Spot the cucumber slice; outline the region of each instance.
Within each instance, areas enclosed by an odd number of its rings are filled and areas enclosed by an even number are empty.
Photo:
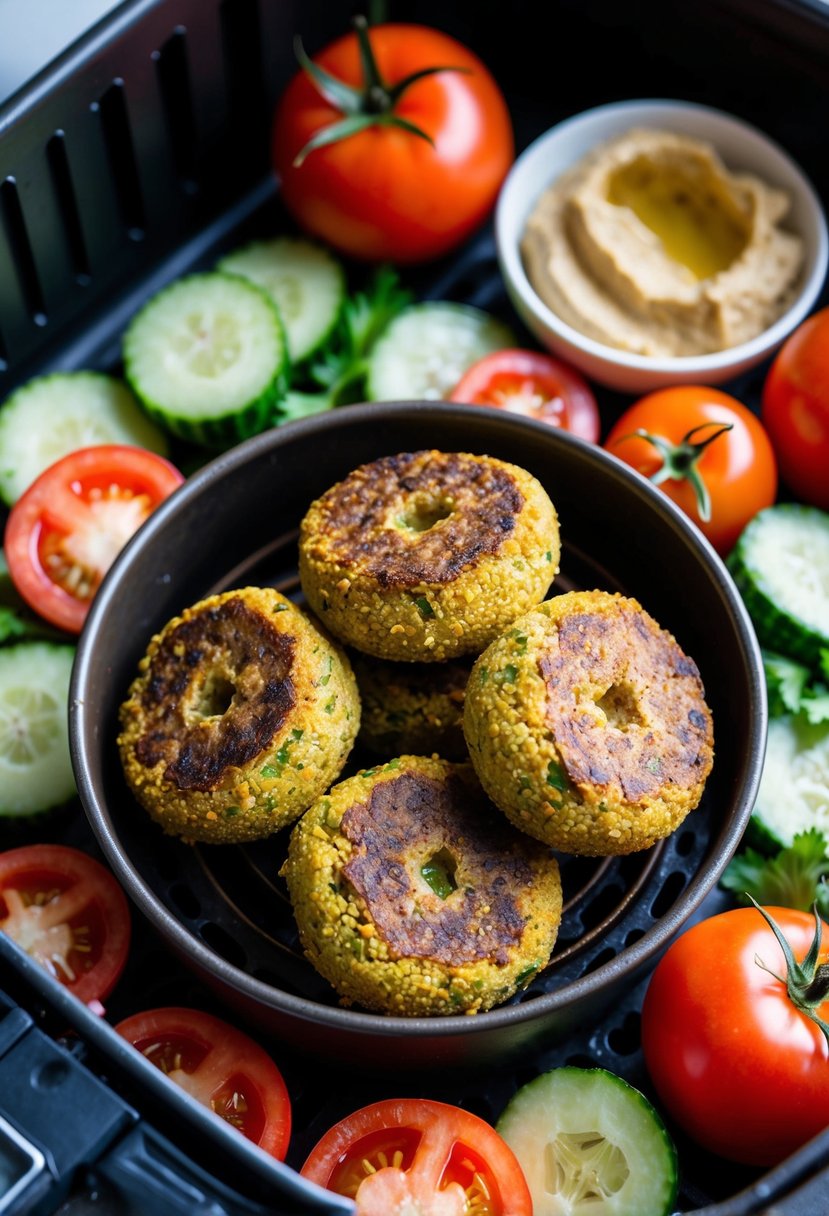
[[[829,723],[811,725],[803,715],[787,715],[770,720],[764,765],[757,799],[750,823],[750,841],[758,848],[766,852],[775,852],[781,847],[791,845],[796,834],[815,828],[822,832],[829,841]]]
[[[493,351],[516,345],[514,336],[506,325],[480,309],[471,306],[447,302],[427,302],[408,306],[394,318],[374,346],[369,359],[367,379],[368,398],[372,401],[429,399],[433,400],[445,398],[472,364]]]
[[[761,644],[779,654],[798,660],[819,671],[821,648],[829,648],[829,513],[805,505],[786,503],[764,509],[746,526],[728,560],[729,567],[754,623]]]
[[[150,299],[129,325],[123,345],[126,377],[147,411],[172,432],[185,440],[215,447],[225,447],[265,429],[271,423],[276,405],[286,390],[289,361],[281,318],[266,291],[242,277],[212,272],[180,278]]]
[[[11,506],[43,470],[62,457],[80,448],[104,444],[126,444],[145,448],[164,456],[168,454],[167,436],[144,414],[131,390],[120,381],[101,373],[81,371],[46,375],[31,380],[11,394],[0,410],[0,496]]]
[[[497,1123],[497,1130],[512,1149],[522,1167],[531,1193],[534,1216],[651,1216],[665,1216],[672,1211],[677,1191],[677,1151],[659,1115],[640,1092],[607,1070],[565,1067],[541,1075],[518,1090]]]
[[[0,649],[0,817],[21,817],[33,815],[65,803],[76,793],[69,748],[67,707],[70,678],[75,651],[73,646],[34,642],[27,642]]]
[[[328,250],[307,240],[282,236],[272,240],[254,242],[228,254],[217,263],[217,270],[241,276],[265,289],[276,305],[284,324],[291,363],[303,362],[322,345],[332,332],[340,316],[346,293],[346,282],[343,267]]]

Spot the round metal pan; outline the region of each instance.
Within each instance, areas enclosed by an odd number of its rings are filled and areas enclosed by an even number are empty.
[[[177,955],[242,1015],[303,1049],[336,1059],[370,1061],[381,1067],[468,1065],[522,1053],[594,1021],[647,970],[713,887],[738,843],[752,809],[761,769],[766,727],[765,691],[758,645],[741,600],[722,562],[694,527],[658,490],[603,450],[549,427],[494,410],[425,402],[399,402],[350,407],[266,433],[226,453],[195,475],[153,515],[119,557],[96,597],[78,647],[70,699],[70,737],[80,797],[105,854],[129,895]],[[559,512],[563,546],[561,574],[553,590],[599,587],[632,595],[672,634],[700,668],[715,723],[715,764],[700,805],[672,837],[650,850],[618,859],[561,859],[566,910],[551,965],[509,1004],[473,1017],[399,1019],[339,1006],[336,995],[303,958],[279,870],[288,832],[252,846],[189,846],[162,833],[131,797],[121,772],[116,746],[118,710],[150,637],[183,608],[210,593],[246,584],[273,583],[297,598],[296,529],[311,500],[358,465],[380,456],[428,447],[493,455],[528,468],[545,486]]]

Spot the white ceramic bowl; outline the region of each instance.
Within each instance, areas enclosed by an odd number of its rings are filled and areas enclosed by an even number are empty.
[[[563,121],[539,137],[519,156],[507,177],[498,200],[495,223],[499,260],[506,287],[516,311],[540,343],[599,383],[627,392],[640,392],[680,383],[720,384],[767,358],[808,314],[820,292],[826,274],[829,249],[826,220],[815,191],[795,162],[775,143],[751,125],[722,111],[688,102],[649,100],[607,104]],[[754,172],[761,179],[786,190],[792,196],[792,207],[785,224],[804,239],[805,261],[797,296],[790,307],[773,325],[752,340],[721,351],[693,357],[656,358],[621,351],[583,335],[563,321],[538,297],[525,272],[519,246],[526,222],[543,190],[592,148],[637,126],[675,131],[707,141],[718,150],[729,170]]]

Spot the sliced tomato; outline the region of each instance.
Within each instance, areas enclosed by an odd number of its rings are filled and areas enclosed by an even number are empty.
[[[594,394],[580,374],[562,362],[544,353],[521,349],[503,349],[485,356],[470,367],[450,395],[449,401],[499,408],[559,427],[590,442],[597,442],[600,434],[600,415]]]
[[[76,450],[48,467],[13,505],[6,527],[5,550],[12,581],[30,606],[53,625],[72,633],[80,632],[93,597],[115,557],[148,515],[184,481],[182,474],[164,458],[143,449],[122,445],[102,445]]]
[[[38,844],[0,852],[0,928],[82,1001],[91,1004],[109,995],[123,970],[129,946],[131,923],[127,900],[117,881],[101,864],[79,850],[59,845]]]
[[[311,1152],[301,1171],[303,1176],[334,1192],[356,1199],[358,1216],[386,1216],[400,1210],[415,1216],[526,1216],[532,1215],[532,1200],[521,1168],[511,1149],[489,1124],[465,1110],[444,1103],[422,1099],[385,1100],[363,1108],[341,1121],[326,1133]]]
[[[281,1073],[267,1052],[247,1035],[220,1019],[200,1011],[179,1007],[166,1007],[138,1013],[118,1023],[114,1029],[179,1086],[273,1156],[282,1160],[287,1152],[291,1129],[290,1099]]]

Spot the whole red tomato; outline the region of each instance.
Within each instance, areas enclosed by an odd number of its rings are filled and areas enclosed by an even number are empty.
[[[326,47],[314,60],[312,69],[330,74],[333,84],[302,70],[291,80],[276,109],[272,152],[286,205],[303,227],[345,253],[364,259],[412,263],[433,258],[453,248],[481,224],[490,210],[515,152],[507,105],[496,83],[479,59],[457,41],[433,29],[416,25],[388,24],[365,30],[364,25]],[[359,39],[370,41],[368,61],[376,66],[377,82],[367,81]],[[354,100],[342,99],[342,85],[350,86]],[[408,76],[429,71],[401,89]],[[312,139],[319,144],[304,153]]]
[[[829,1046],[821,1028],[797,1008],[780,977],[787,975],[784,954],[772,931],[756,908],[740,908],[698,922],[673,943],[657,966],[646,993],[642,1013],[642,1039],[646,1065],[664,1107],[699,1144],[730,1160],[767,1167],[779,1162],[829,1124]],[[782,908],[768,908],[800,962],[805,957],[815,934],[815,920],[806,913]],[[823,999],[814,1011],[825,1021],[829,1016],[829,1000]],[[818,957],[822,964],[829,962],[829,947],[823,946]]]
[[[777,356],[765,381],[762,404],[762,419],[776,452],[782,477],[800,499],[829,511],[829,307],[806,320],[789,338]]]
[[[653,481],[696,523],[721,555],[729,552],[746,524],[758,511],[776,501],[777,467],[771,443],[756,415],[734,398],[716,389],[699,386],[681,386],[657,391],[642,398],[621,415],[607,436],[603,447]]]

